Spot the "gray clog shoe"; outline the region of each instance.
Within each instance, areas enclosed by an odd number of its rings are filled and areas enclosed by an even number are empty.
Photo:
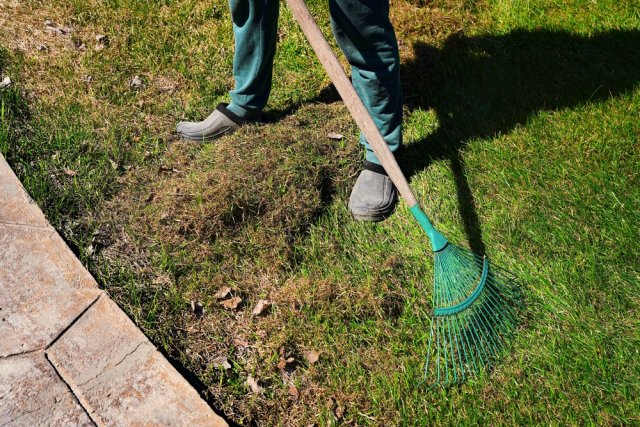
[[[224,135],[232,133],[242,125],[248,123],[259,123],[261,119],[253,120],[248,120],[241,117],[228,110],[225,104],[220,103],[216,108],[207,118],[199,122],[181,122],[177,124],[176,131],[178,136],[187,140],[204,143],[216,139]]]
[[[382,167],[382,166],[368,162],[366,162],[364,171],[362,170],[354,186],[349,201],[349,209],[351,213],[356,220],[377,222],[385,219],[393,212],[397,203],[397,191],[394,185]]]

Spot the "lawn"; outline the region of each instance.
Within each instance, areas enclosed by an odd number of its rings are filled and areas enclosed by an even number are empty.
[[[485,254],[520,278],[525,307],[513,344],[495,367],[457,387],[433,390],[420,384],[430,324],[432,258],[427,241],[403,204],[385,223],[354,223],[345,205],[361,160],[356,128],[286,8],[282,4],[274,86],[268,109],[271,124],[248,127],[205,147],[177,140],[172,132],[177,120],[204,118],[230,91],[233,44],[228,7],[223,0],[105,1],[33,0],[7,3],[0,8],[0,70],[12,83],[0,91],[0,149],[43,211],[102,286],[225,418],[241,425],[287,425],[580,424],[627,425],[640,423],[640,242],[640,8],[631,1],[533,0],[393,0],[391,9],[400,44],[405,104],[405,145],[399,159],[425,209],[451,240]],[[326,2],[308,2],[326,34],[330,35]],[[251,314],[260,299],[272,304],[259,315]],[[327,137],[331,131],[345,136],[339,141]]]

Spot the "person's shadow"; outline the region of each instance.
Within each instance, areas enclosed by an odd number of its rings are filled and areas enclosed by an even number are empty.
[[[506,34],[468,37],[458,35],[449,37],[441,50],[420,42],[414,45],[414,59],[403,63],[402,72],[405,103],[410,111],[419,108],[423,110],[434,108],[439,124],[435,132],[401,149],[398,154],[400,164],[408,176],[426,168],[432,161],[445,159],[449,161],[455,180],[460,212],[471,249],[480,254],[485,252],[480,225],[472,192],[466,179],[463,153],[465,145],[474,138],[485,138],[511,131],[517,124],[524,124],[531,115],[542,110],[557,110],[582,104],[598,102],[632,91],[640,80],[640,30],[614,30],[583,36],[560,31],[543,30],[535,31],[517,30]]]

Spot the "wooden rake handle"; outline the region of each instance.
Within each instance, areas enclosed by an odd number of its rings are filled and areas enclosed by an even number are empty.
[[[358,126],[363,133],[377,157],[409,207],[417,206],[417,201],[393,154],[389,149],[382,135],[358,95],[337,58],[324,37],[317,24],[303,0],[286,0],[288,5],[316,54]]]

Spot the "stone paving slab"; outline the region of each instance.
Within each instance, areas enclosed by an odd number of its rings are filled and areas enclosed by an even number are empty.
[[[43,352],[36,352],[0,360],[0,426],[39,426],[43,425],[78,426],[91,426],[95,425],[64,382],[57,375],[46,359]]]
[[[170,425],[178,420],[181,425],[200,426],[226,426],[225,422],[215,415],[184,378],[175,374],[175,370],[116,305],[106,297],[101,297],[72,328],[50,347],[46,354],[61,375],[71,386],[90,414],[97,422],[112,425],[130,425],[140,423],[148,423],[154,425]]]
[[[164,425],[227,426],[226,422],[212,411],[191,386],[162,355],[117,305],[103,292],[32,201],[0,154],[0,425],[46,425],[55,426],[96,425],[134,426]]]
[[[20,182],[6,162],[3,156],[0,155],[0,223],[4,223],[21,224],[44,227],[49,227],[48,222],[43,214],[24,190]]]
[[[71,252],[53,229],[6,225],[0,224],[0,338],[0,357],[44,348],[48,344],[94,301],[100,293],[93,279]]]

